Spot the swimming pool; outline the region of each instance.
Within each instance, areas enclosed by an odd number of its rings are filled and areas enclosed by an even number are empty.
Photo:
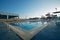
[[[40,22],[20,22],[18,23],[9,23],[13,26],[16,26],[21,28],[25,30],[30,30],[37,27],[39,27],[43,24]]]

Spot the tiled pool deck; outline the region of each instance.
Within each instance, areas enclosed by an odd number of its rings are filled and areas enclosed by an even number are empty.
[[[2,22],[0,22],[0,40],[22,40],[22,38],[20,37],[15,33],[6,26],[8,25],[6,25]]]
[[[56,24],[54,23],[52,23],[50,24],[43,29],[33,37],[32,36],[31,40],[60,40],[60,26],[56,26]]]

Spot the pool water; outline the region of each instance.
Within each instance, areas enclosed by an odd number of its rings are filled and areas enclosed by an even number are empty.
[[[43,24],[40,22],[21,22],[17,23],[11,23],[12,26],[16,26],[26,30],[30,30],[36,27],[39,27]]]

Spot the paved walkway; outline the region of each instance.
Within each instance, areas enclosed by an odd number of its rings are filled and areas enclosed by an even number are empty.
[[[22,40],[22,38],[20,37],[15,33],[6,26],[8,25],[6,25],[2,22],[0,22],[0,40]]]

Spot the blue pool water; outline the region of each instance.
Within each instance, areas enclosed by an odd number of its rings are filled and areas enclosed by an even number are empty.
[[[39,27],[43,24],[41,22],[22,22],[18,23],[11,23],[12,26],[16,26],[26,30],[30,30],[36,27]]]

